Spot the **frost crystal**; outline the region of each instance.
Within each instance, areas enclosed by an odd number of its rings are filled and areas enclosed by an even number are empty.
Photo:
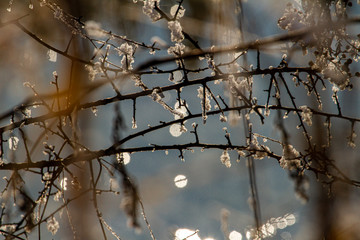
[[[15,136],[11,136],[13,137],[10,137],[8,141],[9,143],[9,149],[14,151],[17,150],[19,139]]]
[[[268,156],[268,152],[271,152],[269,148],[267,146],[261,145],[259,143],[256,136],[253,136],[250,145],[250,149],[251,151],[255,151],[254,158],[257,159],[263,159],[263,158]]]
[[[302,120],[309,126],[313,125],[312,124],[312,112],[310,108],[309,109],[306,105],[298,107],[303,111],[301,112]]]
[[[121,44],[118,50],[119,51],[119,55],[133,55],[134,51],[133,47],[127,43],[122,43],[124,44]]]
[[[161,95],[158,93],[160,92],[158,88],[154,88],[153,92],[152,90],[151,99],[152,97],[153,101],[158,102],[162,99]]]
[[[169,55],[173,55],[178,56],[182,55],[184,53],[185,45],[181,43],[175,43],[175,46],[171,47],[169,47],[167,51]]]
[[[283,155],[281,159],[279,161],[281,167],[285,169],[291,170],[295,170],[300,168],[301,166],[301,160],[299,159],[300,155],[299,153],[292,145],[288,144],[288,145],[283,146]]]
[[[182,28],[180,22],[178,21],[169,21],[168,24],[168,28],[170,29],[171,33],[171,41],[180,43],[181,42],[184,40],[184,36],[182,32]]]
[[[232,167],[231,166],[230,157],[227,150],[224,150],[221,156],[220,155],[220,160],[222,164],[223,164],[228,168]]]
[[[206,111],[210,111],[211,110],[211,106],[209,96],[210,98],[210,93],[207,91],[206,90],[205,97],[205,109]],[[200,87],[197,89],[198,93],[197,97],[201,99],[201,105],[203,108],[204,104],[203,102],[204,100],[204,92],[203,87]]]
[[[46,181],[50,181],[52,178],[52,173],[48,172],[45,172],[43,176],[43,180]]]
[[[219,117],[220,121],[223,122],[227,122],[227,117],[225,115],[221,114]]]
[[[133,117],[132,120],[132,129],[136,129],[137,128],[137,124],[135,119]]]
[[[176,102],[174,106],[174,110],[178,112],[178,114],[175,114],[174,117],[175,120],[183,118],[187,116],[188,115],[187,110],[185,104],[183,100],[181,100],[181,104],[179,104],[179,101]]]
[[[55,235],[59,228],[59,224],[57,220],[56,221],[55,217],[51,216],[53,217],[50,217],[47,221],[47,227],[48,231],[52,233],[52,235]]]
[[[357,135],[354,130],[353,132],[352,130],[352,132],[349,138],[348,145],[353,148],[357,147],[356,146],[355,141],[355,137],[356,139]]]
[[[133,46],[127,43],[122,43],[119,48],[115,49],[118,51],[119,56],[123,56],[122,61],[121,59],[122,68],[127,70],[131,70],[133,69],[132,64],[134,63],[134,59],[133,54],[134,56],[134,50]]]
[[[239,81],[233,76],[235,75],[229,75],[228,79],[230,84],[231,90],[235,95],[240,95],[237,93],[243,93],[246,91],[251,91],[251,88],[253,80],[252,77],[246,78]]]
[[[93,66],[89,65],[85,65],[85,69],[88,71],[89,77],[90,80],[93,81],[95,80],[96,75],[102,72],[101,65],[101,63],[99,62],[95,62]]]

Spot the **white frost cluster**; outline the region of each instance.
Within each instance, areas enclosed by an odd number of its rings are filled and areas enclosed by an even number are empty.
[[[144,0],[143,13],[150,17],[153,20],[151,21],[156,21],[160,19],[161,15],[155,10],[155,3],[158,4],[160,3],[160,0]]]
[[[283,146],[283,155],[279,162],[280,162],[280,166],[284,169],[293,170],[299,169],[301,166],[301,160],[299,159],[300,155],[299,153],[292,145],[288,144],[288,145]]]
[[[263,159],[263,158],[268,156],[268,152],[271,152],[269,148],[270,147],[268,147],[264,145],[260,145],[258,141],[256,136],[253,136],[251,140],[250,147],[249,151],[255,151],[255,154],[253,155],[255,159]]]
[[[102,30],[101,25],[101,24],[95,21],[91,20],[85,22],[85,26],[84,27],[86,32],[88,36],[96,38],[100,38],[105,36],[106,35],[104,31]]]
[[[184,16],[185,10],[181,5],[180,8],[179,7],[176,3],[175,5],[172,6],[170,10],[170,13],[172,17],[174,17],[176,13],[177,10],[178,10],[177,16],[176,15],[176,19],[179,19]],[[178,9],[179,8],[180,9],[179,10]]]
[[[228,168],[232,167],[231,166],[230,157],[227,150],[224,150],[221,156],[220,155],[220,160],[222,164],[223,164]]]
[[[156,88],[154,88],[151,95],[149,96],[153,99],[152,100],[160,104],[163,108],[167,110],[174,115],[175,119],[178,119],[183,118],[186,116],[186,112],[184,112],[184,108],[180,107],[175,104],[175,108],[180,108],[178,109],[174,109],[164,102],[163,98],[165,97],[160,88],[158,87]],[[184,126],[183,125],[182,130],[184,130]]]
[[[18,146],[19,140],[16,136],[11,136],[13,137],[10,137],[8,141],[9,145],[9,149],[13,151],[17,150]]]
[[[85,68],[88,73],[90,81],[94,81],[97,74],[102,73],[101,63],[99,62],[95,62],[94,65],[85,65]]]
[[[179,43],[183,41],[184,40],[184,36],[182,32],[182,28],[180,22],[178,21],[169,21],[168,24],[168,28],[170,29],[171,33],[171,41]]]
[[[298,9],[294,8],[292,4],[288,4],[283,15],[278,21],[278,26],[282,29],[291,31],[294,30],[298,29],[304,26],[304,21],[305,17],[303,13],[304,12],[299,11]]]
[[[60,226],[59,227],[59,222],[56,220],[54,216],[50,217],[47,221],[47,227],[48,231],[52,233],[52,235],[55,235],[58,230]]]
[[[183,54],[184,54],[185,45],[181,43],[175,43],[175,46],[169,47],[167,51],[169,55],[179,56]]]
[[[359,62],[360,58],[360,53],[359,55],[360,49],[360,40],[358,39],[354,40],[351,40],[349,45],[354,46],[349,49],[348,50],[349,53],[351,57],[355,62]]]
[[[134,59],[133,54],[134,56],[134,50],[133,46],[127,43],[122,43],[119,48],[116,48],[117,52],[118,52],[119,56],[123,56],[121,62],[122,68],[128,70],[132,70],[133,68],[132,64],[134,63]]]
[[[211,110],[211,106],[209,96],[210,98],[210,94],[207,90],[205,93],[205,109],[206,111],[210,111]],[[201,105],[203,108],[204,104],[203,102],[204,100],[204,88],[202,87],[200,87],[197,89],[198,93],[197,97],[201,99]]]
[[[330,62],[322,71],[322,75],[323,74],[325,78],[329,79],[329,81],[337,86],[340,90],[344,90],[349,83],[349,79],[348,75],[345,71],[341,70],[341,64],[335,64],[334,62]]]
[[[178,114],[174,114],[174,118],[175,120],[183,118],[187,116],[188,115],[187,110],[187,104],[185,107],[185,103],[182,99],[181,101],[181,105],[178,100],[174,105],[174,109],[177,113],[178,111]]]
[[[303,121],[309,126],[313,125],[312,124],[312,112],[310,108],[305,105],[303,106],[298,107],[302,110],[301,115]]]
[[[164,97],[162,93],[159,89],[160,88],[154,88],[152,92],[151,97],[153,100],[153,101],[158,102],[160,102],[163,97]]]
[[[222,122],[227,122],[227,117],[225,115],[221,114],[219,116],[219,120]]]
[[[251,87],[253,82],[253,79],[251,78],[246,78],[239,80],[238,80],[233,76],[235,75],[229,75],[228,78],[231,90],[235,95],[239,95],[235,93],[241,92],[239,93],[245,93],[245,91],[251,91]]]

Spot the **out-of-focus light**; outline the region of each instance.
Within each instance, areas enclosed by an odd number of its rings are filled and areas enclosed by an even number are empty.
[[[179,188],[183,188],[187,185],[188,181],[187,177],[183,175],[177,175],[174,179],[175,186]]]
[[[236,231],[232,231],[231,233],[230,231],[229,238],[231,240],[242,240],[242,234]]]
[[[177,229],[175,233],[175,240],[181,240],[185,239],[188,240],[200,240],[202,239],[198,236],[198,232],[197,230],[183,229]]]

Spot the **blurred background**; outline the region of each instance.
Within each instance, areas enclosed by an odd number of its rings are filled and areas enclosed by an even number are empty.
[[[224,229],[229,232],[236,231],[231,239],[247,239],[247,232],[255,226],[254,215],[249,203],[250,195],[249,176],[245,158],[236,161],[238,153],[230,151],[232,167],[227,169],[220,161],[221,150],[195,150],[184,152],[184,162],[179,157],[179,151],[164,151],[133,153],[126,168],[137,184],[146,215],[156,239],[175,239],[176,230],[183,229],[199,232],[188,239],[224,239]],[[295,196],[294,184],[287,171],[281,168],[275,159],[266,158],[262,160],[255,160],[256,177],[260,203],[262,223],[269,223],[275,226],[268,239],[320,239],[324,231],[332,231],[335,239],[359,239],[359,191],[354,187],[344,184],[334,184],[331,193],[326,185],[319,182],[314,174],[308,173],[308,193],[310,200],[305,204]],[[71,62],[59,54],[55,54],[15,26],[11,24],[0,28],[0,113],[6,113],[35,93],[23,84],[30,82],[39,94],[54,93],[55,89],[51,83],[54,71],[58,73],[60,89],[66,90],[72,75],[79,82],[89,82],[88,73],[82,64],[71,66]],[[185,15],[180,21],[184,30],[205,49],[215,46],[227,46],[284,33],[277,25],[278,19],[282,16],[288,0],[253,0],[249,1],[223,0],[184,0]],[[141,47],[136,50],[134,68],[151,59],[168,56],[167,47],[172,45],[166,20],[152,22],[142,11],[143,1],[135,2],[128,0],[63,0],[55,2],[65,11],[85,22],[91,20],[100,23],[102,28],[127,38],[150,45],[156,41],[155,46],[161,48],[153,55]],[[0,18],[2,23],[21,17],[20,23],[38,37],[53,47],[65,51],[70,41],[69,54],[88,61],[94,55],[94,49],[89,41],[78,36],[73,38],[70,27],[58,20],[50,10],[40,6],[39,2],[21,1],[1,1],[0,6]],[[171,135],[168,128],[129,141],[122,147],[137,147],[152,144],[180,144],[194,141],[191,124],[195,122],[199,124],[198,131],[201,140],[208,143],[226,144],[224,126],[230,134],[233,144],[241,145],[246,143],[242,120],[233,126],[219,121],[219,115],[209,116],[205,125],[200,118],[186,123],[188,131],[177,138]],[[113,139],[114,103],[99,107],[95,115],[90,109],[81,111],[79,118],[79,138],[90,150],[99,150],[111,146]],[[126,126],[120,134],[125,136],[154,125],[172,120],[173,116],[162,107],[145,96],[137,100],[136,111],[137,129],[132,129],[133,101],[121,101],[120,110]],[[128,227],[126,216],[120,207],[121,193],[118,195],[99,195],[100,208],[106,221],[122,239],[151,239],[145,223],[141,220],[141,233]],[[350,129],[348,122],[333,122],[333,144],[328,153],[348,176],[359,180],[358,148],[352,149],[346,144]],[[254,132],[276,139],[282,139],[276,127],[277,113],[273,112],[262,125],[256,114],[251,115]],[[339,93],[344,115],[358,118],[359,84],[355,81],[353,91]],[[261,68],[278,65],[284,53],[282,44],[261,53]],[[300,149],[304,147],[302,132],[296,129],[297,119],[290,115],[285,125],[289,128],[291,144]],[[254,80],[253,93],[261,104],[265,104],[269,77],[255,76]],[[197,96],[197,85],[183,90],[182,95],[193,113],[199,113],[201,109],[200,100]],[[71,230],[64,213],[59,219],[60,231],[53,236],[43,229],[43,239],[68,239]],[[169,85],[168,74],[145,75],[143,80],[149,88]],[[105,85],[88,95],[84,102],[113,97],[114,92],[110,85]],[[290,64],[294,66],[307,66],[311,56],[299,52],[295,53]],[[88,220],[83,226],[95,240],[101,235],[97,221]],[[142,91],[130,80],[117,83],[122,94]],[[312,97],[307,98],[305,90],[296,89],[295,95],[299,105],[315,105]],[[42,183],[39,178],[27,174],[23,177],[29,180],[28,190],[36,196],[37,190]],[[324,111],[337,111],[331,99],[331,84],[324,93]],[[105,187],[110,183],[121,192],[116,180],[103,173],[100,180]],[[21,151],[16,154],[8,151],[3,158],[9,161],[23,162]],[[164,101],[170,106],[174,106],[177,96],[175,91],[165,92]],[[160,7],[166,14],[179,1],[161,0]],[[220,94],[226,97],[225,86],[209,83],[215,95]],[[250,51],[242,64],[256,65],[256,52]],[[187,180],[185,187],[180,188],[175,185],[174,178],[183,174]],[[310,130],[313,134],[320,127],[323,135],[326,129],[322,127],[324,119],[320,118]],[[34,141],[40,134],[35,127],[29,127],[27,134]],[[209,71],[188,75],[192,80],[209,76]],[[190,60],[185,63],[193,69],[204,67],[198,61]],[[43,140],[56,146],[59,142],[49,133]],[[356,15],[360,11],[353,0],[354,5],[349,11],[349,15]],[[37,160],[43,160],[42,147],[34,151]],[[87,217],[96,219],[96,215],[90,205]],[[35,231],[29,235],[29,239],[41,239]],[[121,58],[114,55],[110,57],[113,62],[120,62]],[[217,63],[227,60],[225,55],[215,59]],[[9,124],[9,119],[2,119],[1,126]],[[281,148],[273,144],[274,150],[281,154]],[[172,68],[175,64],[167,64],[162,69]],[[351,28],[354,33],[359,32],[359,26]],[[33,115],[41,114],[41,110],[33,110]],[[194,47],[185,40],[188,50]],[[2,170],[1,175],[6,176],[11,174]],[[57,208],[54,201],[51,209]],[[300,1],[292,1],[295,6]],[[291,81],[292,76],[285,76]]]

